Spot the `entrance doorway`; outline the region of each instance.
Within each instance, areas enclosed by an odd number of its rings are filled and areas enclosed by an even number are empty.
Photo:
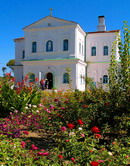
[[[49,72],[49,73],[46,74],[46,78],[48,81],[48,89],[52,89],[53,87],[53,74]]]

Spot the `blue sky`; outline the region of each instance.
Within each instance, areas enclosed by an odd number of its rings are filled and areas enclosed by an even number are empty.
[[[0,22],[1,20],[0,27],[0,76],[4,75],[3,74],[2,71],[2,67],[6,66],[6,64],[10,59],[14,59],[14,55],[15,51],[13,39],[20,37],[23,37],[24,35],[22,28],[48,15],[49,15],[49,8],[53,8],[53,16],[56,17],[72,21],[78,22],[83,29],[83,30],[87,32],[96,31],[96,29],[98,22],[97,18],[100,16],[104,15],[106,19],[106,22],[107,30],[113,30],[122,29],[123,23],[124,20],[128,21],[129,26],[130,24],[130,0],[94,0],[95,1],[89,0],[35,0],[0,0]]]

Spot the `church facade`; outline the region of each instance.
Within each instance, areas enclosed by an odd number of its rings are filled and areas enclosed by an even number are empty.
[[[39,83],[41,79],[47,79],[49,83],[48,88],[50,89],[55,88],[61,90],[69,89],[69,82],[71,80],[73,89],[85,90],[85,78],[88,77],[92,78],[95,86],[98,86],[99,81],[105,86],[108,82],[108,74],[107,70],[109,66],[112,46],[113,43],[116,39],[117,34],[121,32],[118,30],[106,31],[105,19],[104,16],[99,16],[98,21],[97,32],[86,32],[82,29],[78,23],[57,18],[50,15],[50,16],[45,17],[40,20],[29,25],[24,28],[24,37],[20,38],[14,39],[15,45],[15,58],[14,75],[16,79],[16,82],[21,82],[24,77],[30,72],[30,82],[34,82],[35,78],[39,78]],[[71,69],[70,70],[70,80],[68,79],[68,75],[67,68]],[[118,50],[116,47],[116,55],[117,59],[119,58],[118,54]]]

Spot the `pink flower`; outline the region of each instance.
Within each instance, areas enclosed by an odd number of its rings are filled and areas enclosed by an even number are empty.
[[[71,160],[74,164],[75,162],[75,158],[73,157],[72,156]]]
[[[64,110],[66,108],[64,107],[60,107],[61,110]]]
[[[100,131],[101,130],[97,127],[95,126],[91,128],[91,131],[94,133],[99,133]]]
[[[22,148],[25,148],[26,143],[23,141],[21,143]]]
[[[45,153],[41,152],[36,153],[39,155],[37,156],[48,156],[50,154],[47,152],[43,152]]]
[[[33,150],[38,150],[38,146],[37,148],[33,143],[31,146],[32,151]]]
[[[99,162],[93,161],[89,164],[91,164],[91,166],[99,166],[101,164],[97,163]]]
[[[69,142],[71,140],[68,139],[66,140],[65,141],[65,142]]]
[[[23,131],[23,134],[29,135],[29,132],[27,131]]]
[[[50,110],[54,109],[55,108],[51,103],[50,106]]]
[[[67,124],[67,127],[71,129],[72,129],[76,126],[73,124]]]
[[[82,137],[85,137],[85,134],[81,134]]]
[[[64,126],[62,126],[61,129],[61,131],[66,131],[66,127]]]
[[[48,152],[44,152],[43,154],[44,156],[48,156],[50,154]]]
[[[105,161],[103,160],[99,160],[96,162],[102,163]]]

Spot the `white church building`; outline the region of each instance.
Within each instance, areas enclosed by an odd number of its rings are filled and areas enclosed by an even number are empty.
[[[30,81],[34,82],[36,78],[40,79],[48,79],[49,85],[49,89],[55,88],[59,90],[64,90],[69,88],[68,72],[66,72],[66,68],[70,68],[71,72],[70,74],[70,78],[72,81],[72,88],[74,89],[85,90],[85,77],[91,77],[96,87],[100,81],[105,86],[108,82],[108,72],[107,70],[109,66],[110,60],[111,51],[113,43],[116,39],[117,34],[121,32],[118,30],[106,31],[105,18],[104,16],[98,16],[98,22],[97,31],[93,32],[85,32],[78,23],[54,17],[50,13],[50,16],[45,17],[40,20],[33,23],[23,28],[24,32],[24,37],[14,39],[15,45],[15,58],[14,75],[16,79],[16,82],[21,82],[25,76],[29,73],[31,73],[30,77]],[[119,58],[118,54],[118,50],[116,48],[116,55],[117,59]]]

